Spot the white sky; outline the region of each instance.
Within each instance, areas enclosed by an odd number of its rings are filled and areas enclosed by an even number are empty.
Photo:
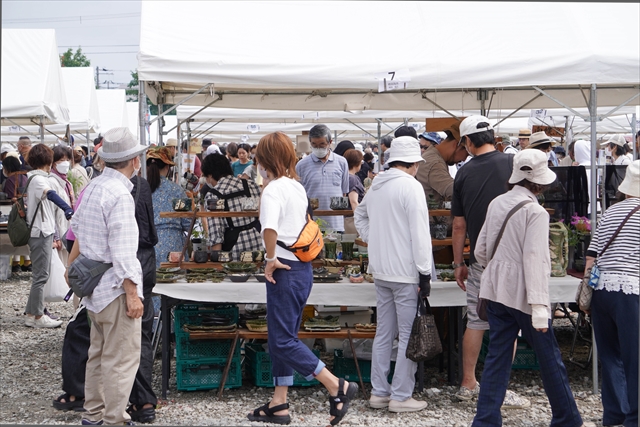
[[[2,28],[30,28],[55,29],[60,55],[70,47],[75,51],[79,45],[83,52],[91,62],[91,66],[113,70],[111,75],[101,72],[100,79],[102,83],[106,80],[114,82],[111,87],[117,86],[121,83],[129,84],[131,78],[130,71],[135,70],[137,66],[137,53],[139,49],[141,0],[131,1],[87,1],[83,0],[69,1],[44,1],[2,0]],[[101,84],[101,88],[108,88],[106,84]]]

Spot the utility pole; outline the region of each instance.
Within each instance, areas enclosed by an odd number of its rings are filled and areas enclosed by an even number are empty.
[[[96,89],[100,89],[100,74],[102,71],[104,75],[112,75],[114,74],[105,68],[103,68],[101,69],[100,67],[96,66]]]

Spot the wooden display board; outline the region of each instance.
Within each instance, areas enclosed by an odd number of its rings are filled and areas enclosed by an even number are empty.
[[[555,127],[539,125],[534,125],[532,129],[532,133],[541,132],[545,132],[546,136],[553,137],[561,138],[561,142],[563,142],[565,129],[560,127]]]
[[[439,132],[449,128],[453,123],[459,123],[467,117],[461,117],[457,118],[451,117],[446,117],[444,118],[426,118],[425,126],[426,132]]]

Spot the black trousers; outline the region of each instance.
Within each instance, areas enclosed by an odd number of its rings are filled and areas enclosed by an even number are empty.
[[[64,392],[80,398],[84,397],[84,390],[86,366],[90,341],[90,327],[86,309],[82,308],[74,320],[67,325],[62,352],[62,370],[63,384],[62,388]],[[138,407],[147,403],[157,405],[157,398],[152,388],[153,352],[151,342],[154,317],[154,309],[151,294],[145,296],[144,303],[144,311],[142,319],[141,354],[140,363],[130,397],[130,402]]]

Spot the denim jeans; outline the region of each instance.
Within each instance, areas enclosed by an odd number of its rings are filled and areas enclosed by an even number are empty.
[[[325,366],[297,336],[301,322],[303,310],[313,285],[313,277],[311,263],[306,263],[279,258],[280,262],[291,267],[291,270],[278,269],[272,274],[276,284],[266,282],[267,300],[267,313],[268,345],[272,366],[272,373],[275,386],[293,386],[293,374],[294,370],[309,380],[313,379]]]
[[[550,321],[547,333],[538,332],[533,328],[531,316],[520,311],[493,301],[487,301],[487,313],[490,329],[490,343],[482,374],[480,392],[477,405],[477,412],[472,425],[474,427],[502,426],[500,409],[506,393],[511,369],[513,353],[513,344],[520,330],[527,341],[533,348],[538,359],[543,383],[552,411],[551,427],[577,427],[583,424],[570,388],[567,372],[562,360],[560,351]]]
[[[621,291],[611,292],[604,290],[593,291],[591,311],[594,331],[598,352],[602,368],[602,385],[603,425],[618,425],[622,424],[626,427],[638,427],[638,346],[639,300],[638,295],[630,294],[625,294]]]

